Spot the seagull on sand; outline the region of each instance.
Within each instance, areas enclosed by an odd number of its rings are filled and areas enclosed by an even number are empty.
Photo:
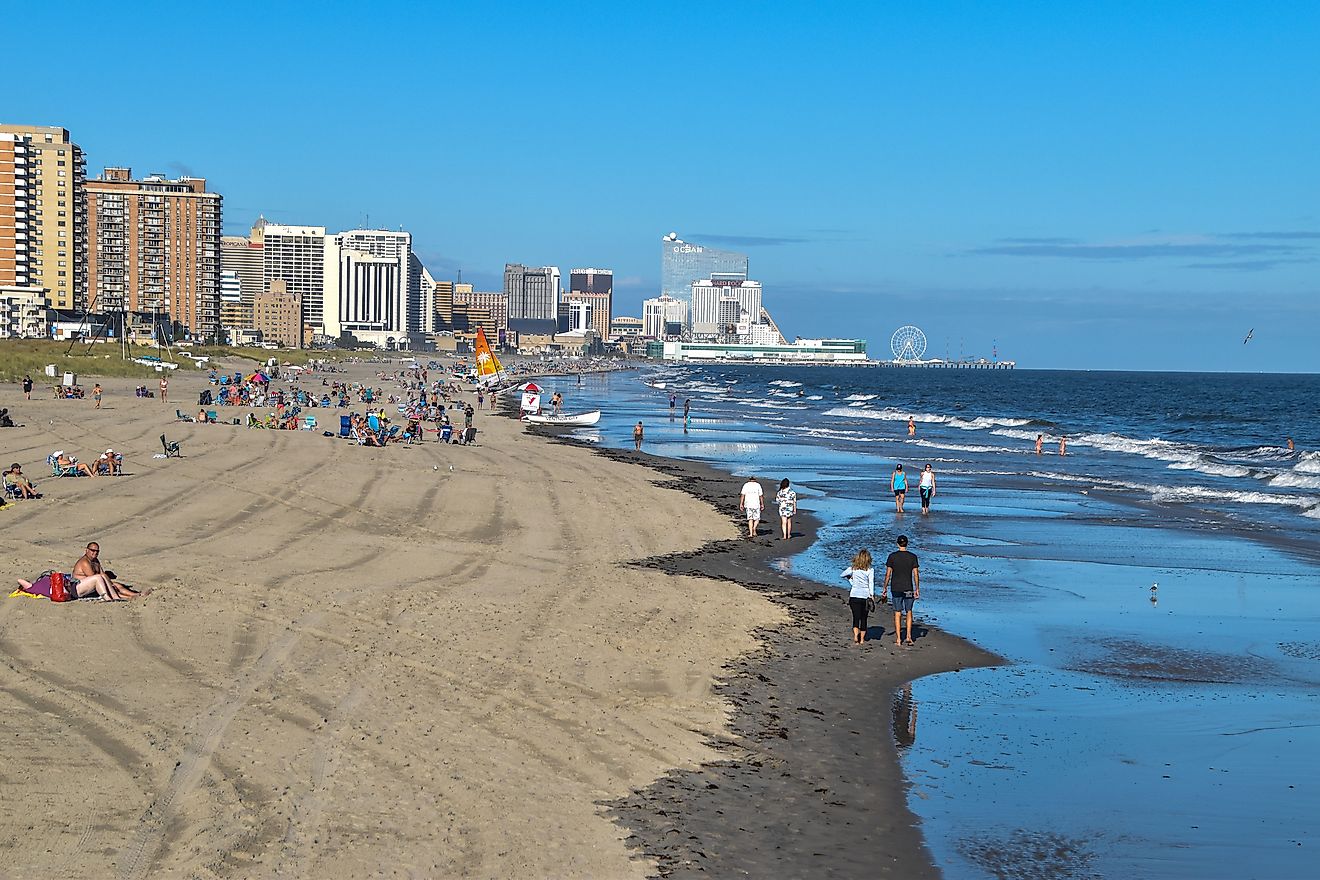
[[[1251,328],[1244,339],[1243,342],[1244,345],[1252,339],[1254,332],[1254,328]]]

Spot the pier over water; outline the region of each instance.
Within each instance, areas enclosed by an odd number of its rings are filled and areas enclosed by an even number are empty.
[[[943,360],[902,360],[878,361],[877,366],[891,368],[959,369],[992,370],[1011,370],[1015,368],[1017,362],[1009,360],[998,360],[976,359],[970,360],[947,361]]]

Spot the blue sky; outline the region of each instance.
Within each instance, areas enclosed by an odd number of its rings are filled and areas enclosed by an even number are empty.
[[[1061,3],[385,4],[332,4],[231,3],[217,6],[37,4],[23,14],[43,51],[67,46],[72,65],[41,67],[52,93],[4,92],[0,120],[66,126],[87,152],[89,173],[108,165],[206,177],[225,197],[226,231],[240,234],[259,212],[280,223],[407,228],[434,275],[497,290],[504,261],[615,269],[617,313],[635,314],[659,286],[659,239],[665,232],[746,251],[772,311],[788,335],[859,335],[881,356],[895,327],[912,322],[926,330],[932,352],[1016,358],[1022,366],[1311,372],[1320,369],[1320,61],[1320,3]]]

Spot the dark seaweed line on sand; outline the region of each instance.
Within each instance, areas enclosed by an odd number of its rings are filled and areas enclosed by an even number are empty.
[[[842,593],[769,568],[779,542],[762,537],[757,540],[714,540],[696,550],[646,558],[632,564],[660,572],[725,580],[762,593],[786,610],[789,622],[756,632],[761,649],[730,664],[715,690],[734,706],[730,736],[707,739],[710,747],[725,757],[691,770],[675,770],[626,798],[600,803],[628,833],[626,843],[658,865],[657,876],[870,877],[938,878],[940,874],[906,805],[907,786],[890,729],[891,698],[903,684],[926,675],[1003,662],[959,638],[923,626],[917,647],[903,649],[881,640],[861,649],[849,645]],[[684,491],[722,511],[731,511],[741,479],[703,465],[559,438],[561,442],[584,446],[608,458],[646,466],[672,478],[657,485]],[[817,523],[808,513],[795,520],[794,553],[815,539]]]

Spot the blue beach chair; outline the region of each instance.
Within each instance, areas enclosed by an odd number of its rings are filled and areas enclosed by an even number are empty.
[[[340,417],[339,438],[350,438],[352,431],[352,426],[351,417],[348,415],[341,415]]]
[[[75,464],[62,467],[58,464],[57,455],[53,453],[47,457],[47,461],[50,465],[52,469],[52,476],[59,477],[71,476],[75,477],[79,476],[79,469]]]

